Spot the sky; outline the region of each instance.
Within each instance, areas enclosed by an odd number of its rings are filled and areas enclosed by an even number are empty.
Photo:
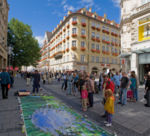
[[[9,14],[9,21],[13,18],[15,18],[24,23],[30,25],[33,32],[33,34],[39,42],[40,45],[42,45],[44,37],[45,31],[52,31],[63,18],[67,14],[68,10],[75,12],[78,9],[86,7],[87,9],[90,7],[92,8],[92,12],[96,12],[98,15],[103,16],[105,12],[106,15],[107,13],[107,18],[111,20],[113,20],[118,23],[120,22],[120,9],[119,4],[120,0],[7,0],[10,7]]]

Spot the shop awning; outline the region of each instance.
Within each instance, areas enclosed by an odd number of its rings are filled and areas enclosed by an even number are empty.
[[[131,56],[131,53],[122,53],[117,57],[123,58]]]

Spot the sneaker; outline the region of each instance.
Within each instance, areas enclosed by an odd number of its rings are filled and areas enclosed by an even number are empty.
[[[106,121],[104,121],[104,124],[108,124],[108,122]]]
[[[105,124],[106,127],[111,127],[113,125],[110,123]]]

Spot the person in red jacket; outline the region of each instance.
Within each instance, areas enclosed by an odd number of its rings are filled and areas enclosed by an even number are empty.
[[[104,75],[103,78],[104,79],[102,89],[103,87],[103,102],[101,103],[105,104],[106,100],[105,95],[105,91],[109,89],[113,92],[111,93],[114,93],[115,87],[114,82],[113,84],[113,80],[112,82],[108,75]],[[106,117],[106,114],[105,114],[103,115],[102,116],[102,117]]]

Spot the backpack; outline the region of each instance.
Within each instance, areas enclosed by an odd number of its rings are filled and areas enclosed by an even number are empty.
[[[109,86],[109,90],[110,88],[114,94],[115,87],[114,82],[110,80],[107,82],[107,86]],[[105,88],[108,89],[107,87]]]

